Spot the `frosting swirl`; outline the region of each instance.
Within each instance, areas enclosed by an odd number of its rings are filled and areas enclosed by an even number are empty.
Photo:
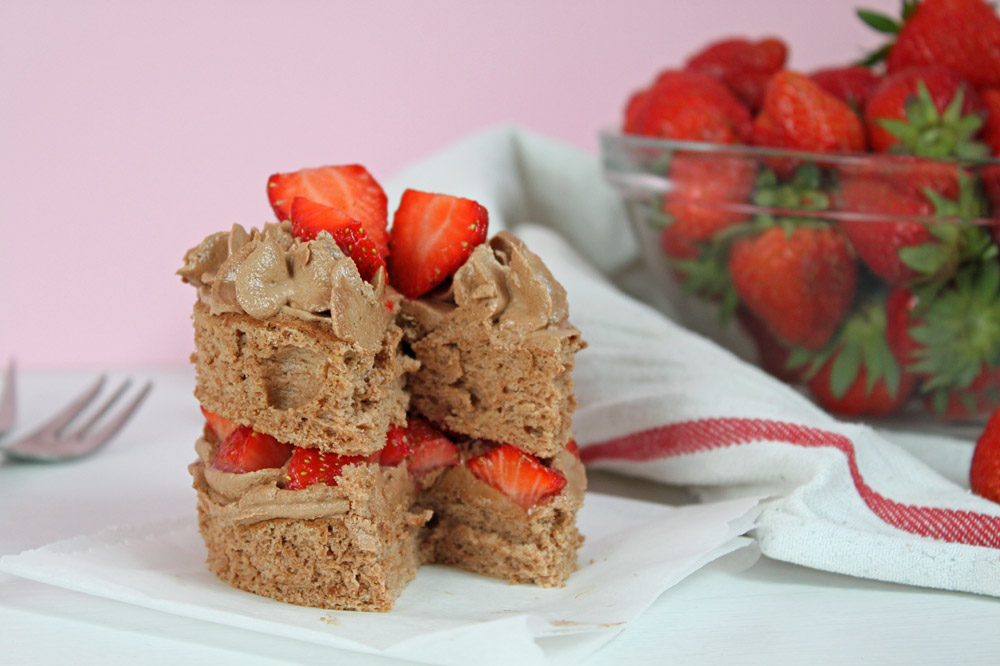
[[[176,274],[197,288],[199,300],[208,305],[212,314],[243,313],[258,319],[266,319],[281,314],[308,320],[328,323],[337,337],[367,349],[376,349],[392,316],[385,306],[386,288],[384,271],[379,271],[371,284],[362,279],[353,260],[345,256],[330,234],[324,231],[311,241],[303,241],[293,236],[290,223],[286,221],[279,224],[265,224],[262,230],[252,229],[248,232],[240,225],[233,225],[231,231],[212,234],[185,254],[184,265]]]

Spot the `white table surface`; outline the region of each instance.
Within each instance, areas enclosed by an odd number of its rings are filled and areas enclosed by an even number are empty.
[[[820,572],[763,558],[747,570],[737,571],[725,561],[709,566],[663,594],[643,616],[587,661],[588,665],[675,663],[680,664],[842,664],[855,662],[882,664],[1000,664],[1000,599],[880,583]],[[104,451],[86,461],[57,465],[0,464],[0,555],[11,554],[73,536],[92,533],[108,526],[139,523],[175,516],[189,507],[194,521],[194,496],[186,466],[193,458],[193,441],[203,422],[192,392],[194,374],[186,369],[115,373],[113,377],[153,378],[156,387],[140,413]],[[112,664],[126,661],[143,664],[207,663],[245,666],[283,664],[397,664],[401,662],[267,636],[111,601],[0,574],[0,664]],[[95,373],[83,371],[21,371],[19,423],[9,439],[29,430],[87,385]],[[591,473],[591,489],[672,504],[685,502],[685,496],[675,489],[603,473]]]

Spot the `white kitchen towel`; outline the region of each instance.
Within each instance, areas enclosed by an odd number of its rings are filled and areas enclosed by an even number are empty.
[[[752,495],[769,496],[755,531],[762,552],[769,557],[829,571],[892,582],[1000,596],[1000,506],[972,494],[954,479],[954,455],[967,461],[972,444],[940,439],[942,450],[954,451],[949,470],[932,466],[941,456],[920,458],[867,426],[840,422],[795,391],[710,341],[683,328],[662,313],[669,303],[656,310],[625,295],[611,280],[635,261],[638,251],[618,196],[603,180],[598,158],[579,149],[510,126],[479,133],[399,173],[387,189],[395,201],[406,187],[474,198],[490,210],[490,232],[510,228],[541,256],[568,291],[571,319],[591,346],[579,354],[574,375],[580,406],[574,417],[574,429],[587,465],[694,488],[706,498]],[[926,451],[936,440],[912,434],[899,440],[917,440]]]

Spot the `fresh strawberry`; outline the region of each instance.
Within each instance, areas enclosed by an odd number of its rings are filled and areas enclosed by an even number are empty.
[[[682,286],[685,293],[718,303],[720,307],[720,321],[724,324],[728,322],[738,303],[738,297],[733,287],[726,268],[728,242],[707,242],[695,241],[677,232],[676,225],[670,225],[661,232],[661,248],[667,257],[670,268],[675,280]]]
[[[398,208],[395,212],[390,243],[389,274],[391,284],[408,298],[415,299],[432,289],[453,274],[468,258],[476,246],[486,240],[488,225],[488,214],[485,208],[472,200],[441,194],[435,194],[409,189],[404,192]]]
[[[209,411],[202,405],[200,408],[206,420],[206,425],[213,436],[215,442],[220,442],[226,439],[236,428],[238,425],[214,413]]]
[[[354,261],[362,278],[370,282],[380,268],[385,268],[385,259],[360,222],[352,218],[341,210],[312,201],[303,197],[294,197],[290,214],[293,232],[296,236],[304,240],[313,240],[320,231],[328,231],[342,251]]]
[[[751,120],[749,111],[721,82],[709,75],[699,72],[669,70],[662,73],[648,90],[633,95],[626,110],[624,129],[626,133],[654,137],[728,144],[745,142],[749,136]]]
[[[420,417],[412,417],[408,419],[406,427],[392,426],[389,431],[386,447],[381,451],[380,464],[385,465],[395,465],[406,460],[409,472],[414,476],[419,478],[430,472],[443,467],[460,464],[460,458],[458,449],[447,436]]]
[[[737,156],[706,155],[694,152],[679,152],[674,155],[669,168],[669,177],[672,184],[672,190],[663,196],[662,210],[670,219],[670,224],[676,234],[695,240],[708,240],[718,232],[748,219],[747,207],[750,193],[753,188],[756,174],[756,167],[753,161]]]
[[[709,74],[722,82],[745,104],[752,110],[759,109],[767,82],[772,75],[784,67],[787,56],[787,46],[782,40],[775,38],[767,38],[754,42],[744,38],[732,38],[713,42],[687,60],[685,69]]]
[[[331,486],[336,486],[344,468],[349,465],[375,461],[375,456],[345,456],[332,453],[324,453],[314,449],[294,447],[288,465],[285,481],[285,490],[299,490],[314,484],[321,483]]]
[[[1000,503],[1000,409],[996,409],[991,416],[978,440],[972,456],[969,478],[972,492],[994,502]]]
[[[879,83],[879,78],[869,67],[859,66],[848,66],[822,69],[814,72],[809,75],[812,80],[827,92],[848,104],[853,109],[859,113],[863,110],[867,101]]]
[[[985,157],[986,147],[975,139],[982,127],[985,108],[977,93],[962,76],[950,69],[939,65],[929,65],[904,69],[886,77],[876,88],[865,107],[864,114],[872,149],[877,152],[893,152],[927,157],[975,159]]]
[[[381,187],[364,167],[357,165],[344,165],[302,169],[291,173],[281,173],[270,176],[267,187],[269,200],[279,220],[289,220],[291,215],[291,207],[295,197],[303,197],[320,204],[339,209],[360,223],[377,247],[382,257],[388,256],[389,248],[387,201],[387,197]]]
[[[846,103],[827,92],[805,75],[787,70],[775,74],[768,83],[762,107],[753,124],[752,143],[761,146],[825,152],[862,152],[866,146],[864,130],[857,115]]]
[[[733,244],[729,254],[728,267],[733,286],[748,309],[763,321],[774,334],[785,343],[818,350],[829,341],[847,312],[854,295],[857,278],[856,260],[843,234],[819,222],[782,227],[773,225],[758,235],[738,239]]]
[[[934,214],[934,207],[922,194],[899,192],[888,180],[875,178],[851,178],[844,182],[837,198],[839,209],[851,213],[851,217],[842,221],[840,226],[851,242],[855,250],[871,271],[892,285],[908,285],[919,275],[914,268],[906,264],[900,255],[900,249],[933,243],[934,239],[927,227],[911,218],[925,218]],[[865,218],[864,214],[871,214],[872,218]]]
[[[882,303],[875,302],[865,306],[849,316],[834,340],[821,352],[812,356],[806,384],[815,400],[827,410],[847,416],[882,416],[895,411],[905,403],[915,387],[918,378],[901,367],[888,342],[886,312]],[[799,359],[793,357],[788,363],[796,366]]]
[[[246,426],[237,426],[220,444],[212,464],[212,468],[229,473],[244,473],[269,468],[281,467],[288,460],[293,448],[290,444],[280,442],[272,436],[257,432]]]
[[[964,261],[977,260],[991,245],[987,231],[973,224],[955,224],[956,220],[971,220],[982,216],[983,204],[971,178],[959,172],[956,181],[959,192],[957,200],[947,199],[932,188],[952,189],[948,175],[942,172],[940,181],[931,185],[935,172],[929,171],[914,174],[915,183],[897,187],[902,178],[876,173],[866,177],[844,177],[837,199],[838,207],[851,216],[841,222],[841,228],[851,241],[859,256],[874,273],[892,285],[904,285],[916,282],[950,277]],[[915,191],[914,186],[923,182],[923,192]]]
[[[544,465],[536,458],[508,444],[502,444],[481,455],[469,460],[466,464],[471,473],[486,484],[502,493],[524,509],[529,510],[543,500],[560,492],[566,484],[566,479],[556,471]]]
[[[915,343],[910,354],[916,361],[907,368],[922,377],[920,391],[926,395],[927,404],[947,418],[964,418],[988,411],[1000,403],[1000,264],[997,260],[997,247],[992,245],[979,261],[971,262],[960,269],[953,280],[945,284],[934,282],[914,291],[919,299],[912,312],[908,333]]]
[[[955,70],[977,87],[1000,85],[1000,21],[993,6],[983,0],[923,0],[914,6],[898,31],[898,35],[886,58],[887,67],[890,74],[915,65],[943,65]]]

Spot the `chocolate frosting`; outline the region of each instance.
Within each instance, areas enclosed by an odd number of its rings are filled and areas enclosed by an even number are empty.
[[[468,312],[470,317],[488,319],[501,330],[523,335],[549,327],[563,324],[568,319],[568,305],[565,290],[555,279],[539,257],[525,247],[523,242],[512,234],[503,231],[475,249],[467,261],[458,269],[448,287],[431,293],[420,299],[404,304],[407,314],[416,319],[424,330],[432,330],[438,327],[444,318],[458,310]]]
[[[370,350],[378,348],[392,314],[385,308],[386,294],[385,272],[380,270],[370,284],[362,279],[353,260],[345,256],[329,233],[324,231],[311,241],[303,241],[293,236],[290,223],[286,221],[279,224],[265,224],[262,230],[252,229],[248,232],[241,225],[234,225],[231,231],[212,234],[186,253],[183,267],[177,271],[181,279],[197,287],[199,300],[208,305],[212,314],[243,313],[258,319],[267,319],[280,314],[328,324],[338,338]]]

